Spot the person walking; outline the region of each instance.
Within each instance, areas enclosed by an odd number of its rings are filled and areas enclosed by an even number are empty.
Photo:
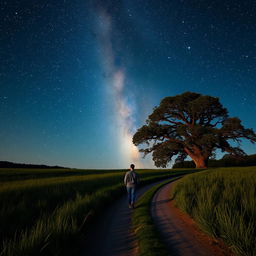
[[[139,182],[137,173],[134,171],[135,165],[133,164],[130,165],[130,170],[127,172],[126,173],[124,179],[124,183],[126,187],[127,191],[128,199],[129,208],[135,208],[136,190],[138,183]]]

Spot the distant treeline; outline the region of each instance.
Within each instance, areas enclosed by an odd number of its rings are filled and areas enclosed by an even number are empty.
[[[208,163],[208,167],[223,167],[242,166],[256,166],[256,154],[244,156],[235,156],[227,154],[228,155],[224,155],[222,159],[216,160],[209,160]],[[195,168],[195,163],[192,161],[182,161],[184,162],[176,163],[173,166],[173,168]]]
[[[64,168],[66,167],[56,166],[39,165],[33,164],[16,163],[5,161],[0,161],[0,168],[32,168],[47,169],[51,169]]]

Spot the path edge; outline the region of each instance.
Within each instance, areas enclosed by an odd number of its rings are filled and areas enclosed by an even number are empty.
[[[174,177],[164,181],[154,186],[144,193],[140,198],[137,203],[135,208],[132,213],[132,228],[135,234],[136,240],[137,238],[139,248],[138,249],[138,256],[152,255],[157,256],[170,256],[170,252],[168,251],[167,247],[161,238],[160,233],[157,228],[153,220],[151,213],[151,208],[152,200],[157,191],[162,188],[162,187],[183,177],[183,176]]]

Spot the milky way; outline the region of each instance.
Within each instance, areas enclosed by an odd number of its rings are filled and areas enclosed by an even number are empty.
[[[98,30],[98,36],[100,47],[102,47],[102,56],[101,54],[103,69],[107,77],[105,80],[106,86],[110,96],[113,102],[113,110],[115,117],[116,124],[115,122],[112,127],[117,131],[115,133],[118,137],[119,145],[116,146],[116,150],[121,150],[123,156],[127,163],[135,163],[137,167],[143,167],[139,160],[139,152],[136,146],[133,145],[132,140],[133,133],[136,131],[134,120],[134,106],[129,105],[128,99],[129,95],[125,95],[124,89],[125,85],[126,79],[125,67],[115,65],[114,60],[116,56],[115,49],[113,49],[112,38],[113,31],[112,22],[112,18],[104,9],[100,8],[98,11],[97,26]]]

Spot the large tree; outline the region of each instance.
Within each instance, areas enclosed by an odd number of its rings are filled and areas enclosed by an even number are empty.
[[[145,125],[138,129],[133,138],[133,143],[137,146],[145,143],[146,147],[139,150],[146,155],[152,152],[152,157],[157,167],[166,167],[171,160],[173,156],[177,155],[176,162],[182,161],[189,155],[195,163],[197,168],[203,168],[207,167],[208,160],[214,153],[217,148],[235,155],[245,155],[244,151],[239,146],[242,138],[247,139],[253,143],[256,142],[256,135],[253,130],[244,128],[240,119],[236,117],[230,118],[228,115],[227,109],[223,107],[218,98],[191,92],[186,92],[182,94],[172,97],[167,97],[162,100],[159,106],[154,108],[153,113],[148,118]],[[236,146],[230,144],[231,141],[236,142]]]

